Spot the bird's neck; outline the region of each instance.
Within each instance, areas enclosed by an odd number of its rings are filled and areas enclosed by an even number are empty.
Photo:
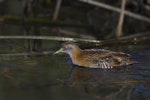
[[[69,55],[73,63],[76,64],[76,58],[77,60],[79,56],[82,51],[79,47],[77,47],[73,49],[72,52],[69,53]]]

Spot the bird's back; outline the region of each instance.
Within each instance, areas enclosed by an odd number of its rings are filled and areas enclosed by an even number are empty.
[[[82,51],[79,56],[78,59],[79,57],[78,62],[79,64],[87,67],[96,68],[111,68],[121,66],[132,64],[130,62],[130,55],[125,53],[119,52],[115,52],[107,50],[101,49],[85,49],[87,50],[82,50]]]

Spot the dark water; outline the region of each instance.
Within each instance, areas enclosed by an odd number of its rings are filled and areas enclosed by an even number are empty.
[[[150,51],[146,50],[140,51],[131,52],[129,53],[133,55],[132,59],[141,62],[125,68],[110,70],[91,69],[87,68],[78,67],[72,64],[68,56],[66,55],[51,55],[53,54],[42,56],[35,56],[27,57],[23,56],[19,57],[20,56],[14,57],[1,57],[0,66],[0,100],[150,100]]]

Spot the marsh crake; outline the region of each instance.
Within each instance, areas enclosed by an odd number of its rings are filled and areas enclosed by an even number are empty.
[[[119,52],[115,52],[107,50],[101,49],[85,49],[83,50],[78,47],[79,46],[72,42],[68,42],[64,43],[60,49],[53,54],[56,54],[61,52],[63,53],[67,53],[70,57],[72,61],[73,64],[80,66],[92,68],[97,68],[108,69],[121,66],[125,66],[131,64],[131,62],[129,58],[130,58],[130,55],[125,53]]]

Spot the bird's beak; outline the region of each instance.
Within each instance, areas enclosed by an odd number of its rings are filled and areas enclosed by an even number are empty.
[[[63,51],[63,49],[61,48],[54,53],[55,54],[62,53]]]

